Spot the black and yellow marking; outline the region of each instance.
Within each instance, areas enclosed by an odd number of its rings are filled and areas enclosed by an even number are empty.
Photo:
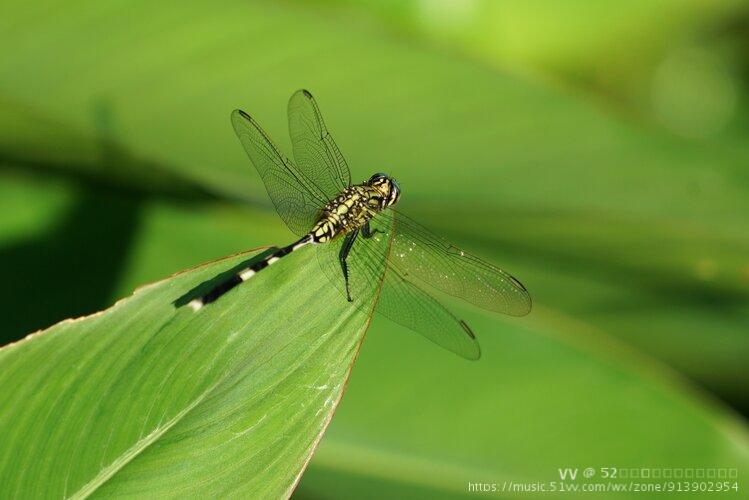
[[[192,309],[197,310],[205,305],[215,301],[226,293],[240,284],[248,280],[256,274],[267,267],[275,263],[282,258],[312,242],[311,237],[308,235],[292,244],[279,249],[257,262],[233,275],[227,280],[218,285],[206,294],[199,298],[193,300],[188,304]]]
[[[346,189],[337,197],[323,207],[320,218],[310,232],[315,243],[322,243],[332,240],[337,235],[343,233],[349,233],[360,228],[383,208],[382,203],[383,196],[378,189],[365,185],[357,185]]]

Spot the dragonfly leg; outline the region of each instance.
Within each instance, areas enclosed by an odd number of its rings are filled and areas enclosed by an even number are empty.
[[[357,229],[350,232],[345,238],[339,253],[339,260],[344,276],[347,299],[350,303],[354,300],[350,296],[348,268],[346,261],[348,255],[360,230]]]
[[[384,233],[385,232],[378,229],[371,230],[369,221],[367,222],[366,222],[362,228],[362,237],[366,239],[367,239],[371,238],[374,234],[379,233]]]

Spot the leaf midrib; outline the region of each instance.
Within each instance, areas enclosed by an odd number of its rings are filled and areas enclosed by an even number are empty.
[[[85,499],[93,493],[104,484],[119,471],[179,422],[193,409],[201,403],[221,382],[221,380],[205,390],[191,403],[178,413],[162,427],[158,427],[146,436],[140,439],[132,446],[99,472],[93,479],[84,485],[69,498],[73,500]]]

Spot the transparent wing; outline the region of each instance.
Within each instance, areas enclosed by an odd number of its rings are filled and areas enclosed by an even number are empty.
[[[316,183],[297,169],[289,159],[285,157],[255,121],[247,113],[236,109],[231,116],[232,125],[249,158],[261,176],[267,191],[278,213],[289,228],[299,236],[306,234],[316,221],[319,210],[328,200],[327,196]]]
[[[422,335],[436,344],[469,360],[476,360],[480,358],[480,348],[475,336],[466,323],[455,316],[436,300],[416,285],[403,277],[394,268],[388,268],[377,305],[376,311],[395,322],[400,324]]]
[[[531,310],[531,299],[525,287],[516,279],[508,273],[491,264],[456,247],[399,212],[389,209],[377,215],[383,224],[392,226],[393,234],[388,260],[388,265],[396,270],[402,276],[420,285],[425,283],[445,293],[465,300],[485,309],[515,316],[523,316]]]
[[[467,324],[456,317],[438,302],[415,284],[409,281],[394,269],[387,266],[392,221],[374,219],[371,228],[381,231],[368,239],[358,237],[348,256],[350,290],[355,305],[360,307],[366,304],[370,295],[379,290],[380,294],[376,307],[376,311],[389,319],[418,333],[440,346],[465,358],[473,360],[480,358],[480,349],[477,341]],[[341,293],[341,300],[346,300],[344,281],[338,258],[343,239],[338,239],[329,243],[317,245],[318,259],[325,274]]]
[[[295,162],[299,169],[315,181],[322,189],[329,199],[333,199],[344,189],[351,185],[351,178],[349,169],[344,158],[325,125],[319,109],[312,95],[306,90],[300,90],[293,94],[288,103],[288,113],[289,131],[292,143]]]

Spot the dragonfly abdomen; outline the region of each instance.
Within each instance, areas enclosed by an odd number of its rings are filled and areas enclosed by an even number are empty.
[[[248,280],[267,267],[275,263],[284,257],[308,244],[313,243],[311,236],[307,235],[296,242],[292,244],[279,249],[235,274],[229,279],[219,284],[207,293],[201,297],[190,301],[189,306],[194,310],[198,310],[204,305],[213,302],[238,285]]]

